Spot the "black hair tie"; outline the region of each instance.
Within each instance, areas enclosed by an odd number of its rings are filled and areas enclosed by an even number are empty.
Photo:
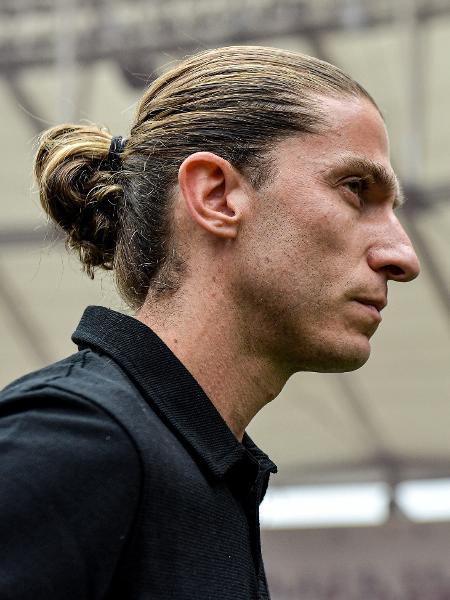
[[[125,147],[127,140],[120,136],[112,136],[111,142],[108,154],[106,161],[106,169],[114,172],[120,170],[122,166],[122,162],[121,155]]]

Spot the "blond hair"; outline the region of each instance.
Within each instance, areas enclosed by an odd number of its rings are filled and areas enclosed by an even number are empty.
[[[180,165],[187,156],[198,151],[211,151],[226,159],[257,188],[264,182],[270,172],[267,163],[268,152],[275,142],[296,133],[317,134],[325,129],[327,122],[319,97],[365,97],[376,106],[369,94],[355,81],[335,66],[315,58],[279,49],[249,46],[235,46],[205,51],[188,58],[153,82],[143,94],[122,157],[122,168],[111,172],[108,155],[112,135],[102,127],[68,124],[53,127],[42,134],[35,161],[35,175],[39,185],[41,202],[47,214],[67,232],[67,245],[78,252],[84,269],[93,278],[95,268],[114,269],[119,291],[130,306],[136,309],[142,305],[150,289],[155,295],[173,292],[178,288],[184,268],[183,257],[178,255],[175,231],[172,222],[172,194]]]

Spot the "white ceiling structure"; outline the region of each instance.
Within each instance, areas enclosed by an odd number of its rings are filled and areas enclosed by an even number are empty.
[[[183,55],[202,48],[237,43],[263,44],[295,49],[327,59],[345,69],[369,90],[383,110],[391,137],[393,163],[403,183],[408,201],[399,214],[416,246],[422,265],[422,276],[410,285],[391,285],[389,306],[373,343],[372,359],[361,370],[347,375],[300,374],[293,376],[279,396],[251,424],[249,432],[279,465],[279,472],[274,485],[334,482],[384,481],[392,485],[409,478],[450,477],[450,355],[449,332],[450,298],[450,0],[397,1],[365,0],[219,0],[112,1],[60,0],[56,9],[50,0],[3,0],[0,6],[0,110],[2,116],[0,226],[0,384],[75,351],[69,337],[86,305],[98,303],[125,311],[107,274],[92,281],[82,274],[76,259],[67,257],[63,244],[46,224],[31,177],[31,167],[37,133],[58,122],[83,119],[108,126],[113,133],[126,136],[144,81]]]

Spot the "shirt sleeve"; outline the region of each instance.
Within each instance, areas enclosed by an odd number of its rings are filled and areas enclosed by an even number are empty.
[[[138,503],[141,474],[138,452],[128,435],[114,419],[94,404],[65,392],[48,387],[27,393],[2,403],[0,409],[0,599],[5,600],[92,600],[104,597],[109,587],[122,550],[130,532]]]

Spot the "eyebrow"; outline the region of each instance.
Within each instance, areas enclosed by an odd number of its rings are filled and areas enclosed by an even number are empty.
[[[384,165],[363,157],[355,156],[347,156],[339,159],[336,166],[333,171],[353,170],[359,173],[364,173],[368,176],[372,183],[379,185],[389,190],[394,196],[393,209],[397,208],[401,206],[405,203],[405,198],[399,181],[393,170],[388,170]]]

